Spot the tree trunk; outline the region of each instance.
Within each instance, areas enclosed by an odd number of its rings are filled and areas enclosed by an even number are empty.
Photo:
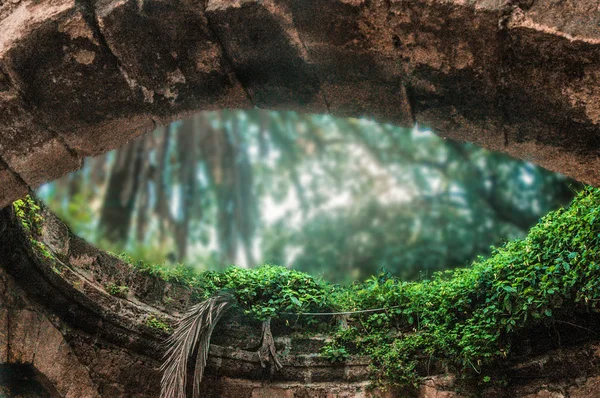
[[[139,185],[138,177],[144,157],[143,148],[139,141],[135,141],[117,151],[117,158],[112,168],[111,173],[103,203],[100,218],[99,229],[103,232],[105,237],[109,242],[124,245],[127,241],[136,200],[136,197]]]

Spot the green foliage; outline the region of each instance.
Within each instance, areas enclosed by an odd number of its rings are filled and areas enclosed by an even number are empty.
[[[350,355],[345,347],[335,343],[333,344],[328,344],[322,347],[320,354],[331,362],[334,363],[341,362],[345,362],[350,356]]]
[[[39,240],[42,234],[42,227],[44,219],[42,214],[42,210],[40,206],[32,196],[28,195],[23,199],[13,202],[13,209],[15,215],[27,233],[32,248],[35,253],[43,259],[51,263],[51,269],[58,274],[62,273],[62,266],[57,260],[55,256],[47,245],[43,241]]]
[[[23,199],[13,202],[13,207],[15,214],[19,219],[26,230],[30,233],[36,236],[41,235],[41,230],[43,219],[41,212],[41,208],[32,197],[28,195]]]
[[[120,285],[115,284],[111,282],[106,285],[106,291],[111,295],[123,298],[127,297],[128,291],[129,293],[129,288],[128,286]]]
[[[205,298],[217,291],[224,290],[230,291],[236,299],[239,306],[245,314],[260,320],[279,317],[285,313],[293,313],[323,311],[330,308],[329,293],[334,289],[331,285],[315,279],[307,274],[279,266],[269,265],[265,265],[252,269],[243,269],[235,267],[231,267],[220,273],[212,271],[205,272],[196,280],[196,285],[205,292]]]
[[[373,277],[363,284],[353,286],[347,304],[354,308],[387,307],[387,311],[362,317],[351,326],[359,338],[358,351],[371,355],[380,380],[390,381],[405,385],[417,379],[416,369],[419,359],[423,357],[440,361],[461,371],[480,370],[508,357],[517,336],[540,326],[551,326],[553,322],[590,312],[597,313],[600,294],[600,189],[586,189],[569,208],[556,211],[546,216],[533,228],[525,239],[509,242],[502,248],[496,249],[489,259],[481,259],[470,267],[435,274],[431,280],[420,282],[404,282],[394,279]],[[332,343],[357,348],[357,341],[347,342],[348,331],[344,331]]]
[[[342,361],[353,355],[367,355],[371,357],[376,381],[414,386],[419,380],[419,369],[424,361],[435,361],[464,374],[478,373],[483,384],[492,381],[490,369],[510,357],[518,339],[543,327],[553,328],[559,322],[575,325],[579,316],[599,313],[600,298],[600,189],[588,188],[581,192],[569,207],[555,211],[542,218],[524,239],[511,241],[500,248],[493,248],[493,255],[487,259],[481,258],[470,267],[435,273],[430,280],[408,283],[383,271],[361,283],[340,287],[316,279],[304,273],[278,266],[266,265],[253,269],[228,268],[223,272],[210,271],[198,274],[183,266],[153,266],[139,261],[133,265],[141,271],[177,283],[184,284],[198,291],[198,299],[207,298],[216,292],[226,290],[235,296],[240,309],[246,314],[260,320],[282,316],[290,313],[368,310],[378,308],[382,311],[354,314],[351,318],[347,329],[340,330],[322,350],[322,354],[333,361]],[[168,325],[163,321],[150,316],[147,321],[148,326],[168,331]],[[127,256],[121,256],[124,261],[131,261]]]
[[[171,328],[165,321],[158,318],[152,315],[150,315],[146,320],[146,325],[151,328],[161,330],[168,333],[171,332]]]
[[[47,260],[55,260],[55,257],[51,250],[50,250],[46,244],[33,238],[29,238],[32,247],[36,252],[38,254],[43,258]]]

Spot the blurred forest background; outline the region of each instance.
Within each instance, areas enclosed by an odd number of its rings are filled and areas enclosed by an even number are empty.
[[[490,247],[523,235],[546,212],[568,203],[580,186],[576,182],[522,161],[466,144],[441,139],[429,131],[401,128],[363,120],[267,111],[222,111],[202,113],[144,136],[115,151],[86,161],[82,169],[38,189],[38,195],[71,226],[74,232],[103,248],[114,252],[127,251],[133,258],[158,263],[185,263],[200,269],[222,269],[231,264],[250,267],[264,263],[284,265],[343,284],[375,273],[382,268],[405,279],[427,278],[432,272],[465,265],[490,251]]]

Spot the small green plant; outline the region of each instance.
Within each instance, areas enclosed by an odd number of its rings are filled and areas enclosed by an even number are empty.
[[[118,285],[112,282],[110,282],[105,287],[107,292],[111,295],[122,298],[126,298],[128,293],[129,293],[129,287],[127,286],[122,285]]]
[[[43,217],[41,213],[41,207],[36,202],[34,198],[28,195],[23,199],[13,202],[13,209],[17,217],[27,232],[37,236],[41,235]]]
[[[327,344],[321,348],[320,352],[322,356],[326,358],[332,363],[340,362],[344,362],[348,359],[350,355],[344,346],[333,344]]]
[[[28,195],[23,199],[13,202],[13,209],[16,216],[27,233],[31,246],[35,253],[43,259],[51,263],[51,269],[58,274],[62,273],[62,267],[57,260],[53,253],[45,243],[39,240],[42,234],[43,218],[41,206],[37,204],[36,200],[32,197]]]
[[[146,320],[146,324],[149,328],[161,330],[168,333],[171,332],[171,328],[165,321],[158,318],[153,315],[150,315]]]

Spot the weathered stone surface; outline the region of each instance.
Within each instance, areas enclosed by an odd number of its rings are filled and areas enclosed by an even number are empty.
[[[16,199],[20,198],[26,195],[28,191],[28,187],[11,171],[0,161],[0,207],[6,206]]]
[[[462,398],[465,396],[452,391],[455,386],[455,377],[451,375],[440,375],[425,379],[419,391],[419,398]]]
[[[280,15],[286,11],[268,1],[249,1],[233,2],[226,0],[209,0],[206,11],[208,20],[218,36],[228,57],[231,61],[237,77],[248,91],[253,103],[260,107],[272,109],[287,109],[296,108],[300,111],[322,113],[327,112],[327,108],[321,92],[321,88],[313,66],[309,63],[302,45],[297,38],[296,33],[290,21],[286,21],[286,15]]]
[[[60,394],[66,398],[91,397],[100,397],[96,388],[89,375],[88,369],[82,365],[76,356],[71,347],[64,339],[63,335],[47,319],[43,319],[39,327],[38,341],[35,346],[34,356],[32,361],[32,365],[49,380]]]
[[[8,345],[9,341],[8,324],[9,320],[8,318],[9,314],[8,309],[5,305],[0,304],[0,363],[8,363]],[[4,284],[4,282],[0,280],[0,284]],[[2,291],[0,294],[4,295]]]
[[[533,394],[529,394],[523,397],[524,398],[565,398],[565,395],[559,392],[552,391],[545,389],[543,389]]]
[[[600,390],[600,376],[595,376],[597,377],[592,377],[586,380],[584,384],[581,386],[572,387],[569,391],[569,398],[593,398],[598,397]]]
[[[119,69],[117,60],[102,43],[102,39],[94,30],[91,14],[73,0],[61,0],[44,3],[24,0],[0,22],[0,67],[10,79],[16,90],[21,93],[27,109],[23,106],[14,111],[18,117],[30,113],[45,130],[60,134],[67,144],[81,155],[91,155],[106,151],[154,127],[153,122],[140,105],[143,101],[141,94],[134,92]],[[25,129],[17,129],[24,139],[30,132]]]
[[[0,77],[4,75],[5,89],[0,88],[0,152],[4,160],[14,172],[18,173],[28,186],[34,188],[42,183],[56,178],[80,167],[81,159],[70,151],[57,136],[39,125],[31,114],[25,110],[26,106],[17,90],[0,68]]]
[[[505,2],[488,2],[476,0],[468,6],[456,1],[442,2],[391,1],[387,26],[381,29],[389,31],[388,43],[382,50],[391,58],[399,61],[406,77],[406,83],[412,97],[412,107],[418,122],[436,130],[437,126],[434,120],[427,117],[423,112],[440,109],[446,117],[456,114],[461,115],[470,122],[476,122],[482,119],[496,119],[500,117],[497,107],[499,82],[502,43],[499,24],[503,14]]]
[[[120,62],[120,66],[133,90],[141,92],[148,109],[163,122],[171,121],[176,114],[202,109],[245,108],[252,106],[239,82],[235,78],[217,40],[211,31],[200,5],[182,1],[161,0],[137,1],[114,1],[96,1],[95,10],[101,32],[112,52]]]
[[[0,333],[0,365],[5,364],[31,365],[50,385],[60,396],[70,398],[91,397],[100,397],[85,367],[79,362],[72,349],[58,329],[48,320],[39,307],[31,304],[1,267],[0,269]]]
[[[366,117],[373,118],[380,121],[412,126],[414,122],[411,107],[402,77],[402,69],[397,59],[382,51],[387,44],[385,35],[377,37],[384,30],[379,30],[377,24],[382,16],[378,11],[385,13],[381,2],[373,3],[372,9],[367,8],[366,3],[361,1],[353,2],[331,0],[319,1],[287,0],[276,0],[271,8],[289,22],[297,32],[293,36],[316,72],[321,85],[330,112],[339,116]]]
[[[466,141],[523,158],[591,184],[600,185],[600,33],[598,4],[593,0],[570,1],[436,0],[209,0],[202,2],[155,0],[139,1],[93,0],[21,0],[0,4],[0,156],[31,187],[78,167],[81,156],[97,154],[116,147],[142,133],[185,114],[206,109],[262,107],[349,116],[364,116],[401,125],[412,125],[415,121],[443,136]],[[3,204],[22,195],[24,190],[5,191]]]

